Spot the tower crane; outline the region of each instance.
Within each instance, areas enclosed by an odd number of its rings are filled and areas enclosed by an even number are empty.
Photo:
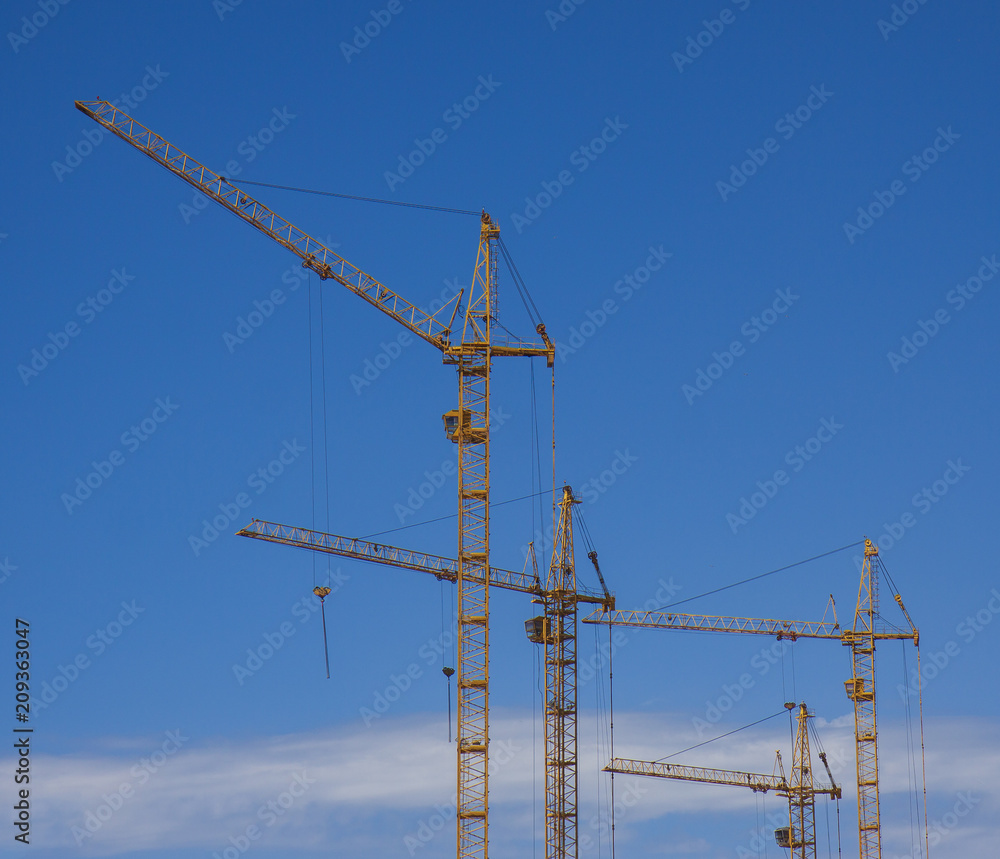
[[[544,615],[528,620],[525,625],[529,640],[545,645],[545,785],[546,859],[575,859],[578,854],[577,775],[578,771],[576,686],[577,668],[576,627],[579,603],[597,605],[604,611],[613,611],[615,602],[600,574],[603,593],[598,595],[579,587],[575,572],[572,509],[579,502],[568,485],[563,489],[551,563],[544,585],[536,570],[519,572],[490,567],[488,577],[476,570],[477,583],[484,587],[495,587],[528,594],[544,607]],[[238,535],[348,558],[429,573],[441,580],[458,581],[459,562],[450,558],[254,519]],[[596,564],[596,553],[591,559]]]
[[[811,638],[837,640],[851,649],[853,675],[845,684],[845,689],[854,706],[855,726],[854,735],[857,778],[859,843],[860,859],[881,859],[880,801],[878,786],[878,751],[876,713],[875,655],[876,642],[882,640],[911,640],[919,647],[919,631],[913,624],[899,594],[893,594],[909,626],[910,630],[875,628],[878,614],[878,548],[866,537],[863,563],[852,629],[841,629],[836,620],[815,622],[665,613],[660,611],[597,611],[581,620],[586,623],[634,627],[774,635],[779,639]]]
[[[747,788],[755,792],[775,791],[789,801],[789,827],[775,830],[775,837],[779,846],[791,849],[791,859],[816,859],[815,822],[815,796],[825,794],[838,801],[843,793],[835,783],[824,752],[820,752],[820,758],[826,768],[830,783],[830,787],[817,787],[814,782],[807,721],[811,717],[804,703],[799,706],[793,753],[792,779],[785,778],[780,751],[776,752],[779,775],[771,775],[615,758],[603,771]],[[790,710],[795,704],[785,704]]]
[[[433,314],[426,313],[294,225],[109,102],[74,102],[77,109],[297,256],[323,280],[333,279],[441,351],[444,363],[455,366],[458,374],[458,408],[443,416],[448,437],[458,445],[458,641],[457,852],[459,859],[486,859],[488,852],[489,642],[490,504],[490,386],[493,357],[544,357],[551,368],[554,363],[554,346],[541,322],[535,327],[541,343],[495,337],[499,227],[485,211],[481,215],[479,249],[464,315],[457,330],[452,329],[462,295],[456,295],[448,322],[443,321],[450,302]]]

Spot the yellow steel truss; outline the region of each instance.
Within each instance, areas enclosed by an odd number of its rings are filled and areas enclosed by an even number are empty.
[[[496,306],[498,226],[483,212],[479,251],[460,341],[452,344],[452,327],[460,299],[458,295],[434,314],[427,314],[243,191],[107,101],[75,102],[77,109],[302,259],[302,265],[314,271],[324,280],[332,278],[443,352],[445,362],[458,365],[460,413],[464,416],[456,440],[459,444],[459,519],[457,579],[459,584],[458,829],[458,856],[462,859],[488,856],[489,644],[489,438],[491,362],[493,355],[545,357],[549,368],[554,364],[554,347],[542,324],[535,327],[542,344],[506,340],[493,349],[492,332]]]
[[[853,677],[844,684],[848,695],[854,705],[860,859],[881,859],[880,814],[875,688],[875,642],[879,635],[875,629],[878,599],[878,578],[872,573],[879,550],[866,538],[862,576],[859,589],[853,629],[845,634],[845,645],[850,644],[852,652]]]

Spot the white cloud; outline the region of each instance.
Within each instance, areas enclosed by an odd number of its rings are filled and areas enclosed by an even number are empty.
[[[241,741],[185,739],[173,754],[162,753],[164,737],[118,737],[96,742],[92,751],[63,756],[41,755],[34,759],[33,839],[37,848],[77,848],[74,836],[93,828],[78,850],[84,856],[171,849],[222,851],[256,824],[260,843],[269,850],[326,851],[334,841],[342,855],[408,855],[401,840],[454,800],[455,756],[439,716],[386,719],[370,729],[340,726],[324,731]],[[960,791],[977,791],[977,807],[943,833],[949,849],[971,859],[995,855],[987,846],[1000,832],[989,823],[1000,800],[994,776],[1000,766],[1000,725],[982,720],[954,719],[929,723],[927,768],[933,820],[948,814]],[[616,782],[618,836],[645,851],[674,855],[699,855],[713,852],[706,833],[667,842],[655,835],[701,814],[730,814],[752,826],[757,797],[749,791],[619,775]],[[530,841],[532,818],[541,826],[541,728],[535,731],[537,746],[533,769],[531,720],[528,714],[495,712],[491,721],[495,763],[491,780],[492,830],[496,856],[514,855]],[[771,773],[775,748],[783,748],[786,769],[790,764],[787,722],[777,720],[697,749],[671,760],[720,768]],[[616,714],[617,756],[651,760],[701,741],[686,716],[621,713]],[[593,712],[581,715],[580,832],[596,838],[600,824],[595,798],[608,750],[591,739],[598,733]],[[844,793],[845,835],[853,833],[854,772],[852,722],[839,718],[818,727]],[[905,755],[882,755],[884,802],[904,807],[910,784]],[[910,844],[909,820],[895,816],[884,818],[886,841],[896,846]],[[889,723],[881,726],[882,749],[906,750],[903,726]],[[454,840],[452,820],[441,828],[440,843],[419,855],[436,855]],[[768,796],[768,811],[781,811],[781,800]]]

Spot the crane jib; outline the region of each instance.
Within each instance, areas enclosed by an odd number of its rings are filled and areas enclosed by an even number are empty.
[[[314,271],[323,279],[334,279],[372,304],[439,349],[445,349],[450,329],[437,318],[448,306],[441,308],[433,315],[426,313],[356,267],[314,238],[275,213],[268,207],[176,147],[113,105],[105,101],[85,102],[78,101],[74,104],[80,111],[160,164],[301,258],[304,266]]]

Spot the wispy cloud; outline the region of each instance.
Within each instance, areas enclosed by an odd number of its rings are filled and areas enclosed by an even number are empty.
[[[387,719],[374,729],[336,727],[321,731],[239,741],[184,737],[170,755],[162,752],[165,736],[105,738],[87,751],[65,756],[41,755],[33,761],[34,780],[40,786],[33,807],[33,843],[39,850],[72,848],[82,855],[110,855],[169,849],[221,852],[254,825],[259,831],[258,843],[266,850],[327,851],[335,844],[337,855],[408,855],[402,840],[440,807],[452,803],[455,787],[454,747],[446,741],[447,729],[439,715]],[[990,824],[1000,800],[995,774],[1000,768],[1000,723],[971,718],[929,722],[927,767],[933,817],[945,814],[958,791],[976,790],[980,805],[949,834],[949,850],[959,845],[968,859],[991,858],[1000,829]],[[505,712],[490,720],[496,758],[491,785],[496,856],[519,855],[517,845],[530,844],[531,822],[541,804],[541,732],[527,713]],[[619,822],[619,834],[636,846],[690,814],[745,813],[748,827],[753,821],[753,793],[647,778]],[[778,721],[697,749],[673,760],[722,768],[770,773],[776,747],[785,750],[786,768],[791,764],[787,724]],[[653,760],[699,741],[686,715],[616,713],[616,756]],[[601,812],[594,800],[608,749],[597,743],[594,713],[581,714],[581,833]],[[820,734],[845,794],[844,811],[851,817],[854,775],[852,720],[817,721]],[[883,755],[882,784],[888,802],[912,789],[905,755]],[[672,841],[668,855],[701,855],[713,853],[702,837]],[[887,722],[881,729],[882,747],[906,750],[903,726]],[[450,821],[437,843],[419,855],[446,855],[454,837]],[[885,820],[886,840],[908,845],[911,832]],[[628,789],[629,776],[615,780],[620,793]],[[0,762],[9,772],[10,759]]]

